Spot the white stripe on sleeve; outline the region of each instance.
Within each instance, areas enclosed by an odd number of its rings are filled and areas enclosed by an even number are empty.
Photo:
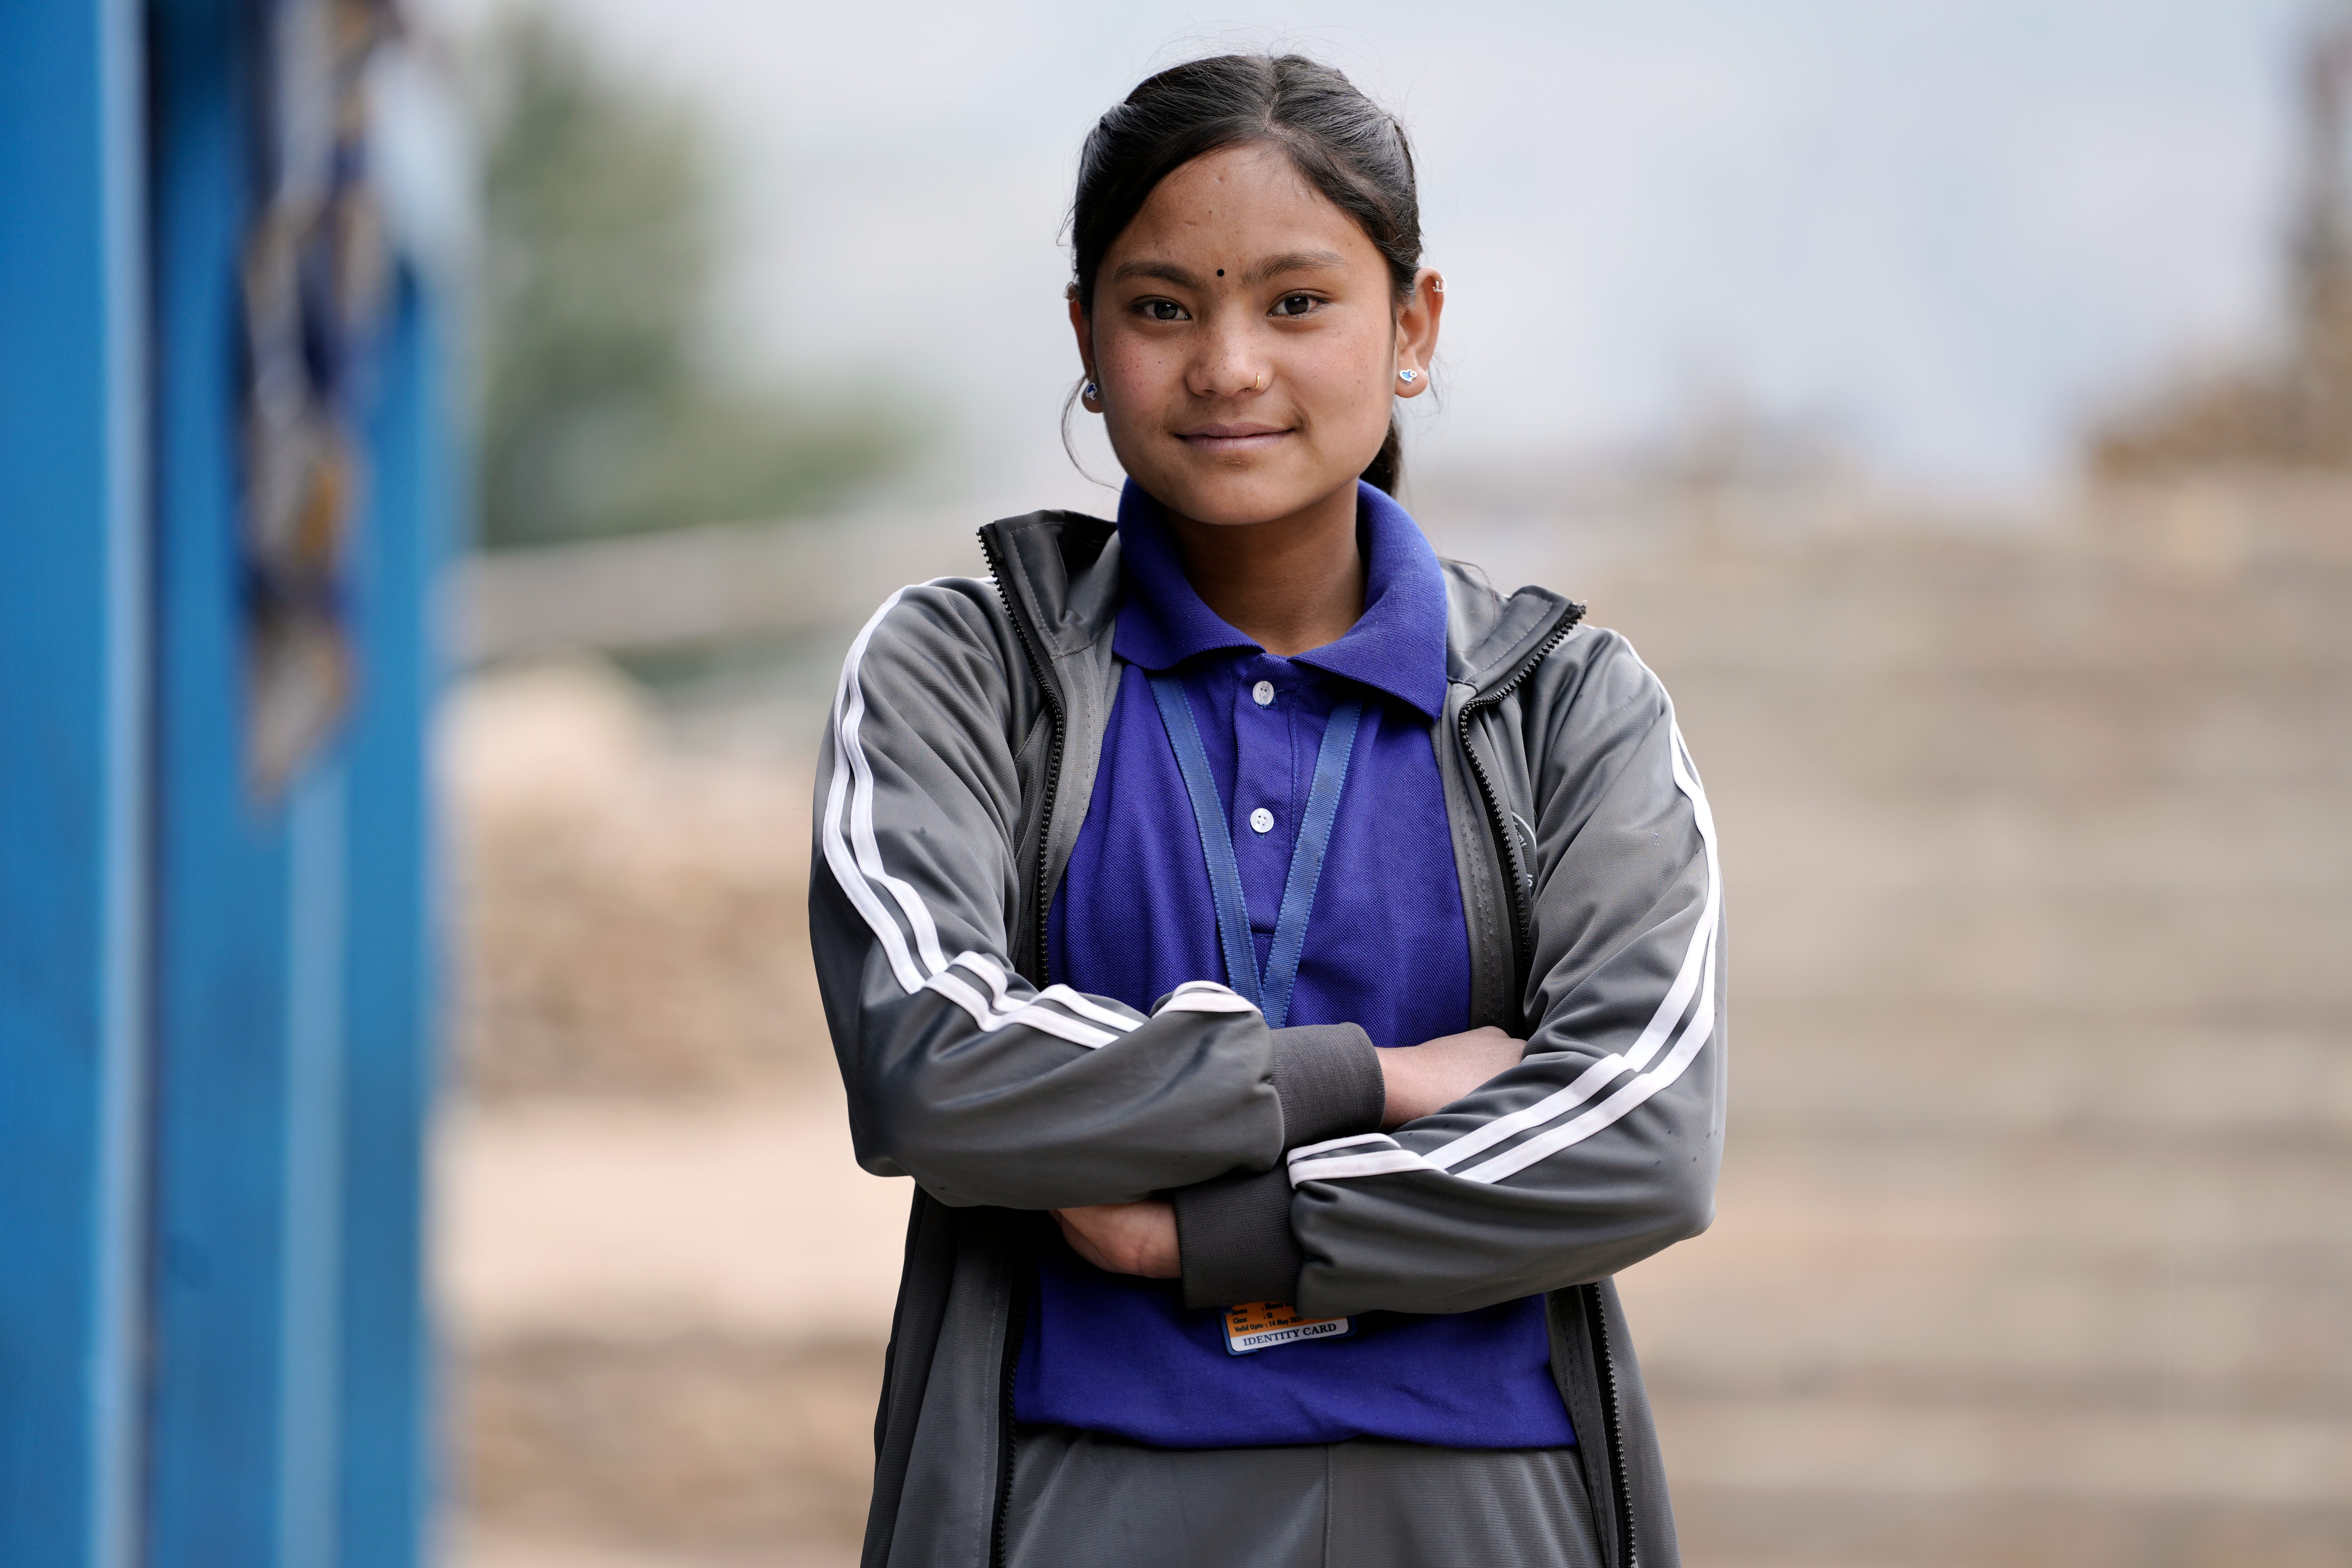
[[[1675,784],[1691,803],[1708,872],[1706,895],[1678,972],[1643,1032],[1628,1049],[1596,1060],[1570,1084],[1520,1110],[1500,1117],[1423,1153],[1402,1148],[1327,1160],[1292,1161],[1292,1183],[1421,1170],[1451,1173],[1466,1159],[1570,1115],[1628,1071],[1634,1075],[1580,1116],[1458,1173],[1462,1179],[1492,1184],[1601,1131],[1676,1080],[1713,1034],[1716,946],[1721,904],[1721,880],[1715,819],[1669,707],[1670,765]],[[1649,1064],[1671,1035],[1675,1044],[1654,1068]]]
[[[1289,1152],[1286,1157],[1291,1163],[1325,1155],[1333,1151],[1370,1143],[1394,1145],[1394,1141],[1386,1133],[1374,1132],[1347,1136],[1297,1147]]]
[[[874,633],[908,590],[891,594],[860,631],[845,658],[832,712],[835,758],[826,798],[823,847],[827,868],[883,945],[896,980],[908,994],[928,988],[961,1006],[987,1033],[1018,1024],[1095,1049],[1136,1028],[1140,1019],[1056,984],[1025,1000],[1014,997],[1012,980],[994,959],[969,951],[950,961],[943,958],[936,922],[915,888],[887,871],[874,829],[875,779],[860,737],[866,705],[859,668]],[[878,882],[907,918],[906,931],[874,889]],[[950,970],[959,965],[988,986],[986,994]]]
[[[856,672],[875,630],[905,594],[903,588],[890,595],[861,630],[845,658],[833,709],[835,763],[827,797],[823,842],[826,862],[839,886],[875,932],[902,988],[910,994],[921,988],[927,976],[915,964],[903,933],[872,889],[844,837],[840,825],[853,785],[871,790],[870,775],[862,774],[863,748],[852,750],[865,707]]]

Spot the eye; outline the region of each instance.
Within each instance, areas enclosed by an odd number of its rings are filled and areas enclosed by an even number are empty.
[[[1301,292],[1286,295],[1277,301],[1271,313],[1277,316],[1301,316],[1310,312],[1322,302],[1313,295]]]
[[[1140,301],[1136,309],[1148,320],[1160,322],[1173,322],[1188,320],[1189,316],[1177,302],[1164,299],[1152,299]]]

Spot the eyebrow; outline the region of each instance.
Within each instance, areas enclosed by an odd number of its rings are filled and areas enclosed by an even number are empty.
[[[1334,270],[1345,267],[1345,258],[1336,252],[1326,250],[1310,250],[1285,253],[1268,258],[1245,275],[1247,280],[1262,282],[1289,272]]]
[[[1286,273],[1338,269],[1345,266],[1345,258],[1336,252],[1323,249],[1283,253],[1268,258],[1244,274],[1244,281],[1262,282]],[[1157,279],[1188,289],[1202,287],[1200,278],[1173,262],[1139,258],[1123,263],[1114,271],[1113,281],[1121,282],[1133,279]]]
[[[1114,271],[1113,281],[1119,282],[1133,279],[1156,279],[1185,288],[1199,288],[1199,280],[1194,275],[1172,262],[1148,260],[1132,260],[1124,263]]]

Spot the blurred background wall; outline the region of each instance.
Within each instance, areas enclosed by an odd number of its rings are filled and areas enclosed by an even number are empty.
[[[1406,500],[1445,552],[1585,597],[1667,680],[1722,818],[1732,911],[1735,1105],[1717,1227],[1625,1277],[1693,1565],[2340,1564],[2352,1555],[2352,16],[2298,0],[1309,6],[1202,16],[1068,5],[780,7],[750,0],[433,0],[415,8],[472,104],[481,199],[475,283],[480,538],[449,609],[467,673],[443,715],[459,979],[456,1085],[441,1143],[437,1266],[451,1338],[452,1552],[470,1568],[689,1568],[852,1560],[907,1192],[853,1167],[802,930],[810,758],[842,648],[875,602],[905,581],[981,569],[971,531],[992,516],[1112,499],[1064,458],[1056,423],[1076,367],[1062,322],[1060,222],[1083,130],[1150,68],[1216,47],[1301,47],[1340,64],[1409,119],[1450,308],[1435,397],[1412,405]],[[1079,429],[1085,468],[1116,477],[1097,437]]]

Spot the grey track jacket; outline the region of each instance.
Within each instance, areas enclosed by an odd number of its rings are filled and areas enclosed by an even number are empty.
[[[1376,1061],[1353,1026],[1269,1029],[1254,1007],[1211,980],[1181,987],[1150,1015],[1055,984],[1045,969],[1046,909],[1086,816],[1118,673],[1110,643],[1119,596],[1118,541],[1108,521],[1044,511],[981,531],[993,581],[946,579],[892,595],[850,649],[819,761],[811,900],[813,948],[861,1164],[917,1182],[881,1406],[865,1568],[987,1568],[997,1560],[1013,1457],[1012,1380],[1045,1208],[1173,1195],[1190,1303],[1286,1299],[1312,1317],[1372,1311],[1452,1312],[1545,1292],[1555,1378],[1575,1424],[1608,1562],[1674,1568],[1678,1553],[1653,1429],[1612,1274],[1707,1226],[1723,1138],[1725,1043],[1721,887],[1709,808],[1662,687],[1619,636],[1579,624],[1582,607],[1537,587],[1505,597],[1451,565],[1447,713],[1433,731],[1469,928],[1473,1025],[1495,1024],[1528,1040],[1521,1064],[1438,1114],[1380,1134]]]

